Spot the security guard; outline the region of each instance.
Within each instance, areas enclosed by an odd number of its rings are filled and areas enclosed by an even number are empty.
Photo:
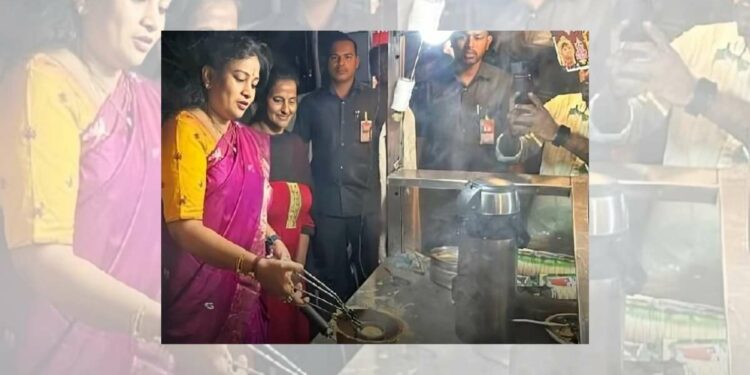
[[[419,169],[491,172],[506,172],[512,163],[499,162],[495,154],[497,140],[507,128],[506,117],[512,90],[512,78],[502,70],[484,61],[485,54],[492,48],[493,35],[485,30],[455,32],[451,37],[451,44],[455,58],[452,63],[434,72],[425,83],[427,96],[425,101],[414,106],[416,120],[418,163]],[[422,220],[422,250],[426,252],[435,246],[457,245],[460,223],[455,202],[458,193],[448,190],[425,190],[420,192],[420,208]]]
[[[495,144],[498,137],[505,129],[507,125],[505,119],[511,94],[511,77],[500,69],[483,61],[493,42],[493,36],[487,31],[467,31],[454,33],[450,39],[455,58],[453,63],[437,71],[428,81],[428,97],[426,103],[414,107],[417,124],[419,163],[419,169],[476,171],[489,172],[505,172],[509,165],[497,161],[495,154]]]
[[[379,239],[381,230],[380,209],[380,193],[377,142],[385,116],[380,112],[386,107],[386,103],[380,103],[376,91],[355,81],[355,74],[360,62],[355,41],[343,33],[336,33],[330,43],[327,67],[330,78],[328,85],[308,95],[300,105],[294,130],[303,140],[312,144],[313,204],[313,216],[316,226],[316,233],[313,239],[311,266],[323,281],[345,300],[349,298],[378,265]]]

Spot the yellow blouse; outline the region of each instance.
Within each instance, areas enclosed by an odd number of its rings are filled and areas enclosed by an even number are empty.
[[[557,96],[546,103],[545,107],[558,124],[563,124],[569,127],[572,133],[579,134],[588,137],[589,129],[588,123],[589,119],[589,111],[581,93],[574,93],[572,94],[565,94]],[[564,148],[553,145],[552,142],[548,142],[544,145],[543,152],[543,156],[540,174],[544,175],[565,176],[579,175],[586,170],[585,163],[571,152]]]
[[[176,221],[193,219],[200,220],[203,216],[208,157],[215,149],[217,142],[216,138],[196,116],[187,111],[182,111],[164,124],[162,131],[162,192],[163,214],[167,223]]]
[[[7,73],[0,95],[0,110],[3,120],[0,124],[0,150],[4,150],[0,158],[0,202],[3,211],[7,244],[10,249],[37,244],[72,244],[79,180],[79,161],[81,149],[80,135],[94,119],[97,109],[70,72],[51,56],[38,53],[27,64]]]

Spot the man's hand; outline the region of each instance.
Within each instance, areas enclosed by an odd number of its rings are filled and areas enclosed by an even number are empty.
[[[534,133],[540,140],[550,142],[555,138],[559,126],[558,125],[544,106],[541,100],[532,93],[528,93],[529,97],[533,104],[515,104],[512,108],[508,115],[508,119],[511,129],[512,136],[523,136],[530,133]]]
[[[671,47],[670,42],[666,35],[652,24],[645,22],[643,27],[651,40],[646,42],[624,42],[609,60],[608,64],[611,70],[613,79],[613,90],[618,96],[632,97],[646,92],[650,92],[676,106],[686,106],[692,99],[696,81],[689,69],[675,50]]]

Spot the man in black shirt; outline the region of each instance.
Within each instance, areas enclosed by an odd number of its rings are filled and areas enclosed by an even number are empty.
[[[483,61],[484,55],[492,47],[493,37],[488,31],[467,31],[454,33],[451,40],[455,58],[453,63],[441,69],[424,84],[428,85],[426,102],[421,105],[415,105],[414,109],[417,125],[419,168],[424,169],[500,172],[505,171],[508,166],[497,161],[495,154],[495,142],[506,127],[506,117],[511,91],[511,77],[498,68]]]
[[[470,26],[498,30],[589,30],[596,38],[600,37],[600,30],[606,26],[614,0],[507,0],[497,1],[475,0],[447,0],[445,10],[441,19],[440,30],[462,29]]]
[[[506,116],[511,95],[511,77],[503,71],[483,61],[485,55],[493,45],[493,35],[484,30],[455,32],[451,37],[454,59],[452,63],[440,68],[425,83],[426,98],[413,106],[417,128],[418,168],[423,169],[498,172],[506,172],[511,164],[497,161],[495,146],[498,138],[507,128]],[[426,190],[420,192],[420,203],[422,219],[422,251],[428,251],[434,247],[446,245],[457,245],[459,225],[456,203],[457,191]]]
[[[340,28],[349,28],[355,23],[360,30],[385,29],[391,29],[395,22],[395,12],[388,11],[393,7],[388,7],[382,4],[373,12],[370,0],[293,0],[281,2],[280,8],[270,14],[257,11],[269,5],[256,3],[269,3],[269,0],[245,0],[247,19],[252,17],[255,21],[246,22],[242,29],[263,30],[334,30]]]
[[[338,32],[330,45],[328,62],[329,84],[307,96],[300,105],[294,130],[304,141],[312,143],[312,169],[314,186],[313,205],[313,216],[316,226],[316,234],[313,239],[313,268],[320,274],[320,278],[346,301],[377,266],[380,231],[380,195],[377,140],[384,120],[379,107],[387,104],[380,103],[376,92],[367,86],[355,82],[355,73],[359,65],[356,42],[344,34]]]

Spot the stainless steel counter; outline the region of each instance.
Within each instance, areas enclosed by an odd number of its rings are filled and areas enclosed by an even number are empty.
[[[504,174],[480,172],[452,171],[422,170],[414,170],[402,169],[392,173],[388,177],[388,184],[389,188],[413,187],[431,189],[458,190],[462,189],[467,182],[484,177],[499,177],[513,182],[515,185],[523,187],[535,186],[545,191],[549,195],[555,195],[568,196],[567,188],[571,185],[571,177],[548,176],[515,174]]]
[[[581,331],[581,343],[588,343],[589,304],[588,299],[589,282],[588,275],[589,256],[588,249],[589,214],[588,207],[589,200],[588,183],[588,176],[569,177],[457,171],[413,170],[402,169],[389,174],[387,188],[387,249],[389,257],[405,251],[424,251],[418,246],[419,240],[414,238],[421,228],[411,226],[407,222],[418,205],[414,200],[414,192],[421,189],[436,190],[461,190],[470,181],[487,177],[497,177],[511,182],[521,190],[538,195],[570,197],[573,215],[572,221],[573,225],[574,253],[578,278],[579,316]]]
[[[421,274],[412,270],[397,267],[395,258],[388,258],[375,271],[353,296],[346,302],[349,307],[369,308],[387,312],[400,319],[405,323],[405,330],[398,343],[443,344],[456,344],[461,343],[454,331],[455,309],[451,299],[451,291],[432,282],[429,278],[429,257],[424,260],[425,273]],[[550,311],[561,312],[574,312],[576,307],[573,301],[556,301],[528,296],[519,298],[519,307],[515,316],[534,319],[542,319],[551,314]],[[554,343],[545,330],[535,325],[519,324],[514,327],[515,343]],[[312,343],[333,343],[332,340],[319,335]]]
[[[412,271],[395,267],[390,259],[386,259],[347,302],[348,307],[361,307],[375,309],[389,313],[402,320],[405,324],[405,330],[398,343],[460,343],[453,330],[454,314],[454,308],[451,301],[450,291],[433,283],[429,278],[428,272],[423,275]],[[319,336],[315,341],[321,343],[332,342]],[[429,268],[429,260],[424,264]]]

